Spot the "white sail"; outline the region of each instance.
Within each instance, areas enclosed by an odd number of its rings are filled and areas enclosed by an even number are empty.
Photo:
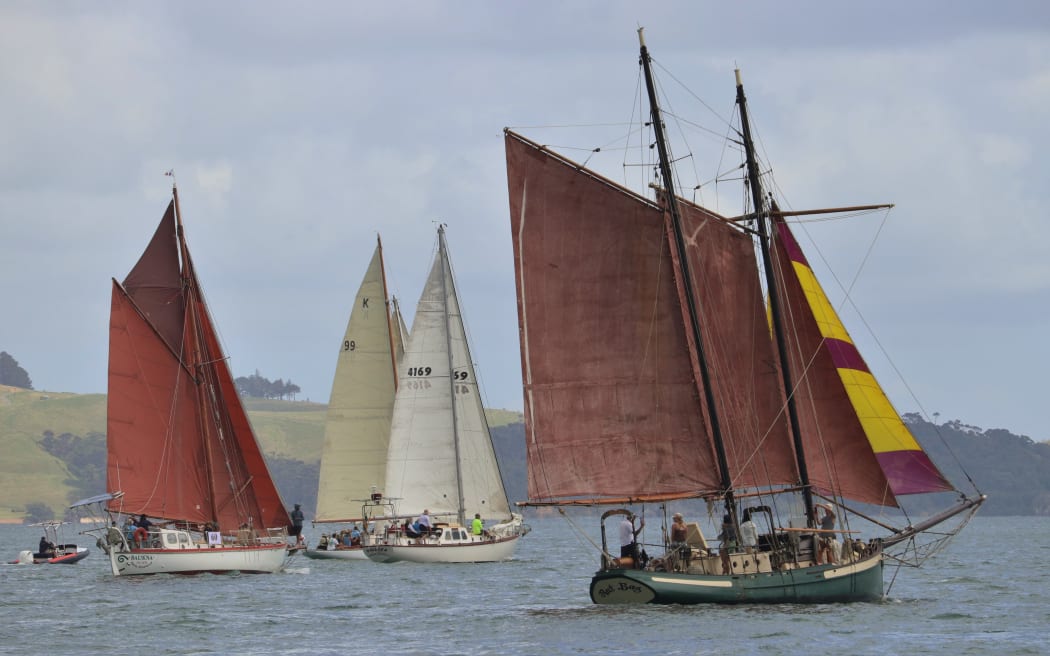
[[[381,243],[376,248],[355,300],[343,339],[339,346],[338,360],[327,414],[320,472],[316,521],[336,521],[359,517],[361,513],[361,501],[369,496],[374,485],[381,493],[385,483],[387,453],[395,386],[390,313],[387,306]]]
[[[442,228],[439,228],[439,249],[418,306],[399,371],[400,383],[394,406],[386,480],[386,495],[398,498],[399,513],[407,514],[418,513],[427,508],[436,519],[464,522],[479,512],[484,519],[507,519],[510,511],[492,444],[466,337]]]

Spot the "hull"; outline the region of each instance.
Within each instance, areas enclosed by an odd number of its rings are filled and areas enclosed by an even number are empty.
[[[253,547],[204,547],[176,550],[154,549],[139,549],[131,551],[114,550],[109,554],[112,571],[115,576],[127,576],[171,573],[176,574],[221,573],[239,572],[244,573],[274,573],[283,569],[288,552],[286,545],[269,545]]]
[[[883,598],[883,562],[881,553],[853,563],[822,565],[775,572],[728,576],[702,575],[622,569],[615,569],[599,572],[592,579],[589,593],[595,604],[623,604],[646,603],[660,604],[739,603],[815,603],[877,601]]]
[[[75,551],[54,557],[43,561],[49,564],[70,564],[78,562],[88,556],[89,550],[83,547],[78,547]]]
[[[78,562],[87,557],[90,552],[89,549],[82,547],[76,547],[75,549],[53,557],[44,555],[27,550],[20,553],[19,559],[10,562],[10,564],[70,564]]]
[[[364,548],[367,558],[375,562],[384,563],[405,562],[428,563],[464,563],[501,561],[512,558],[520,535],[493,541],[484,541],[460,543],[426,543],[386,544],[372,545]]]
[[[365,547],[353,547],[345,549],[327,550],[306,549],[304,553],[306,557],[319,560],[337,560],[360,561],[367,561],[368,559],[365,553]]]

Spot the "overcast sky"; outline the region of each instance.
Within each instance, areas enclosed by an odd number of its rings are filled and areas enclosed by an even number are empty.
[[[110,277],[122,280],[144,249],[171,196],[167,169],[175,169],[190,248],[235,374],[290,379],[302,387],[302,398],[326,403],[349,308],[379,233],[383,238],[389,285],[410,318],[432,260],[437,222],[444,222],[487,406],[522,409],[522,395],[502,128],[558,125],[625,124],[637,105],[637,26],[641,26],[665,84],[674,76],[725,117],[732,111],[734,66],[741,68],[762,149],[788,205],[796,209],[892,201],[894,211],[798,228],[815,246],[809,258],[833,271],[862,313],[844,317],[897,408],[1050,440],[1047,374],[1050,358],[1050,259],[1047,255],[1050,85],[1050,4],[1039,2],[579,2],[6,2],[0,5],[0,349],[14,355],[39,390],[105,393]],[[587,128],[567,129],[545,144],[603,146]],[[721,153],[692,152],[700,180],[713,178]],[[740,189],[724,182],[705,202],[740,197]]]

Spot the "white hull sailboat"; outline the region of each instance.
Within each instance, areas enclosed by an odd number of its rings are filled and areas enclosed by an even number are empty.
[[[496,540],[490,540],[479,537],[468,536],[466,529],[447,527],[442,530],[440,537],[409,543],[376,544],[365,548],[366,557],[373,561],[383,563],[405,562],[428,563],[459,563],[503,561],[512,558],[516,548],[517,536]],[[458,538],[459,533],[465,537]]]
[[[90,532],[98,535],[97,544],[108,556],[114,576],[167,573],[234,572],[279,572],[289,554],[286,538],[290,518],[271,477],[236,388],[204,298],[187,245],[177,192],[173,185],[173,198],[148,246],[122,284],[113,280],[110,334],[107,415],[107,486],[112,492],[77,503],[74,508],[87,508],[87,515],[105,520]],[[138,516],[139,528],[124,522]]]
[[[528,531],[520,515],[511,513],[492,442],[465,331],[445,239],[444,226],[438,228],[438,249],[415,315],[403,358],[400,364],[387,459],[385,487],[388,498],[397,500],[400,519],[411,518],[427,509],[436,520],[432,531],[425,537],[411,537],[405,527],[396,525],[383,532],[381,543],[366,547],[366,556],[376,562],[478,562],[511,559],[518,539]],[[498,523],[481,536],[472,535],[466,528],[475,516]]]
[[[392,505],[383,499],[390,428],[397,382],[397,362],[404,349],[404,325],[394,301],[389,306],[381,242],[377,237],[377,244],[355,299],[339,351],[326,420],[319,481],[317,510],[313,525],[332,526],[313,547],[304,551],[308,558],[334,560],[367,560],[362,547],[374,542],[374,531],[384,527],[383,517],[392,514]],[[337,536],[348,533],[355,523],[360,527],[361,543],[343,546]],[[342,531],[334,531],[336,525],[343,525]]]

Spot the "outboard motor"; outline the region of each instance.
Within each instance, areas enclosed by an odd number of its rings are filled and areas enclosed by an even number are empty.
[[[21,550],[16,564],[34,564],[34,552],[30,550]]]

